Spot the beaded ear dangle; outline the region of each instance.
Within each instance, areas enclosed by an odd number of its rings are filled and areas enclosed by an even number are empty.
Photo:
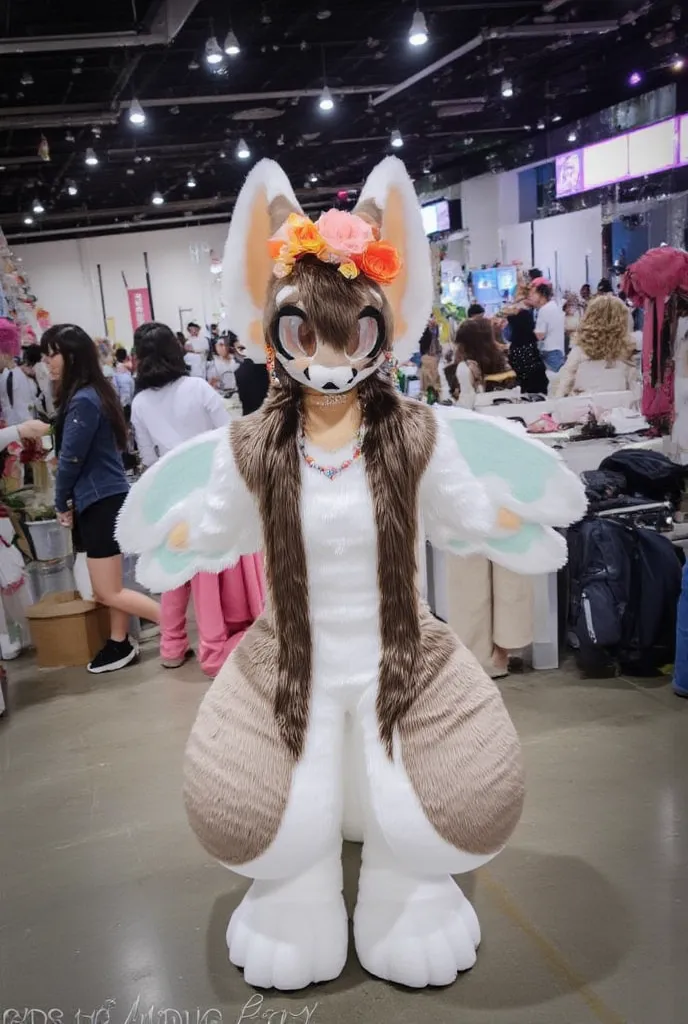
[[[266,364],[271,384],[275,385],[279,383],[275,370],[275,349],[270,345],[266,345]]]

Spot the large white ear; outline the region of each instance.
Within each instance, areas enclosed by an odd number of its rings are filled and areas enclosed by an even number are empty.
[[[402,270],[393,283],[384,288],[393,311],[395,328],[394,333],[395,353],[401,361],[407,360],[418,348],[418,344],[432,312],[433,300],[432,271],[429,244],[424,230],[420,205],[404,163],[395,157],[388,157],[375,167],[366,182],[354,213],[374,222],[380,229],[382,239],[397,247],[403,262]]]
[[[226,311],[223,320],[248,348],[250,356],[256,360],[265,361],[263,329],[263,314],[273,267],[268,248],[268,241],[281,227],[291,212],[302,212],[285,172],[276,162],[264,158],[251,170],[238,196],[231,221],[223,259],[223,299]]]

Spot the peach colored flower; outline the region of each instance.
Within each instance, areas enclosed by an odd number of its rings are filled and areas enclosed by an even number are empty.
[[[328,247],[341,255],[348,256],[362,253],[365,248],[374,238],[372,226],[359,217],[353,214],[333,209],[322,214],[316,224],[317,229]]]
[[[396,277],[401,270],[402,262],[398,252],[391,244],[381,241],[373,241],[364,250],[360,263],[361,272],[373,280],[381,284],[390,284]]]

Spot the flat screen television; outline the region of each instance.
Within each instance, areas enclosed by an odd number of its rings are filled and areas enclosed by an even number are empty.
[[[422,213],[424,228],[427,236],[451,230],[451,223],[449,202],[444,199],[422,206]]]

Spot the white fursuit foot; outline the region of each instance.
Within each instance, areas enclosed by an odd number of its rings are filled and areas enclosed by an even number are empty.
[[[476,963],[476,951],[480,941],[480,927],[475,911],[451,877],[421,879],[389,868],[366,868],[364,863],[361,872],[358,901],[354,917],[355,944],[360,963],[368,972],[382,979],[414,988],[449,985],[455,981],[458,973],[469,969]]]
[[[243,968],[245,981],[252,986],[260,988],[274,988],[285,991],[302,989],[312,984],[333,980],[341,974],[347,958],[348,936],[348,918],[341,891],[341,862],[336,865],[321,865],[297,879],[279,882],[255,881],[230,920],[227,932],[229,959],[236,967]]]

